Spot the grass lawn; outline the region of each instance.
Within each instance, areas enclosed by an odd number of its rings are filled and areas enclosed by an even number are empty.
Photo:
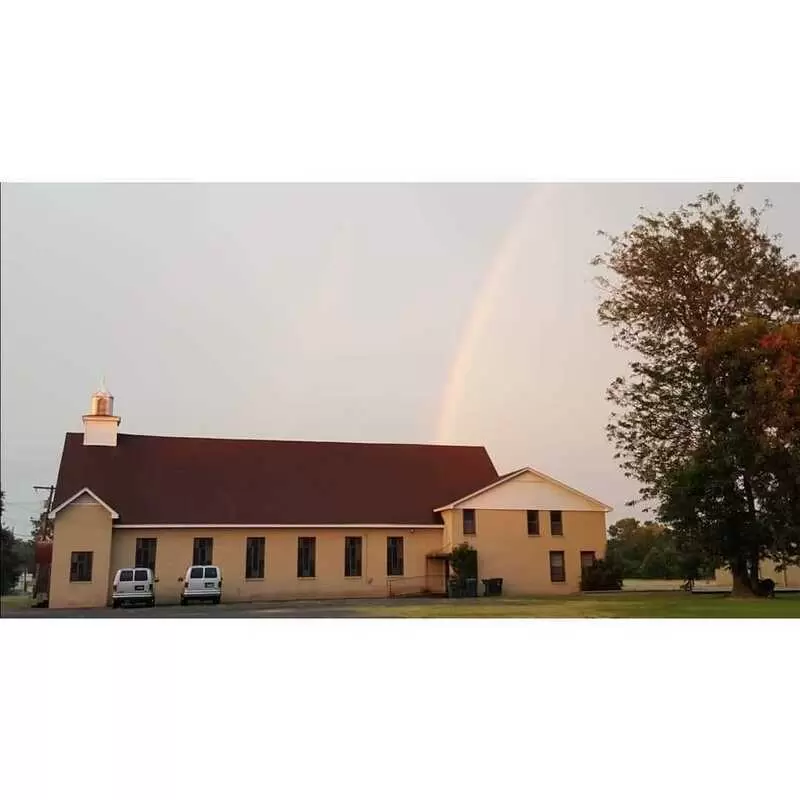
[[[22,609],[31,607],[32,600],[31,596],[27,594],[22,594],[20,595],[8,595],[0,597],[0,614],[5,608],[14,609]]]
[[[357,606],[358,615],[377,617],[425,618],[638,618],[800,618],[800,594],[779,595],[773,599],[748,598],[742,599],[716,595],[693,595],[681,592],[640,593],[555,597],[505,598],[488,598],[452,600],[400,601],[390,605]]]

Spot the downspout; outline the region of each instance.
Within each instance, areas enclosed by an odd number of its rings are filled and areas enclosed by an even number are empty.
[[[367,586],[371,586],[373,580],[369,573],[368,544],[370,536],[369,532],[367,532],[364,537],[364,547],[362,569],[362,573]]]

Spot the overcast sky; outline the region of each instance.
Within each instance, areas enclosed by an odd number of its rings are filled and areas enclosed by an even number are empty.
[[[627,356],[611,347],[609,331],[596,322],[597,293],[589,260],[602,246],[597,229],[620,232],[631,224],[640,207],[668,210],[710,186],[682,184],[226,185],[218,184],[12,185],[2,186],[2,476],[7,520],[23,535],[37,507],[32,485],[54,483],[65,431],[81,430],[81,416],[104,374],[122,420],[121,432],[165,435],[484,444],[500,473],[527,464],[615,506],[611,520],[631,513],[624,506],[637,489],[620,474],[603,431],[610,409],[603,396],[608,383],[625,368]],[[744,201],[756,203],[770,196],[769,228],[783,233],[786,249],[800,252],[800,184],[748,185]]]

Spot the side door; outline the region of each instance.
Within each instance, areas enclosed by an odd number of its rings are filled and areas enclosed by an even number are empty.
[[[134,569],[122,569],[119,573],[116,592],[119,595],[132,596],[134,593]]]
[[[140,568],[134,570],[134,594],[137,596],[144,596],[149,594],[151,584],[149,570]]]
[[[192,566],[188,573],[188,577],[186,581],[186,590],[189,595],[203,591],[203,576],[204,568],[201,566]]]
[[[214,566],[207,566],[203,569],[205,570],[204,581],[204,591],[219,591],[220,587],[219,579],[220,577],[218,568]]]

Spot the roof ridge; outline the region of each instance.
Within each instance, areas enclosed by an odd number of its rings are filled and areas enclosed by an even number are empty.
[[[323,444],[373,446],[408,447],[454,448],[465,449],[479,449],[486,450],[486,446],[481,444],[462,444],[448,443],[369,441],[348,440],[292,439],[278,439],[247,437],[207,436],[195,435],[185,436],[150,434],[119,433],[117,438],[128,438],[170,440],[232,442],[280,443],[291,444]],[[69,431],[66,436],[83,437],[83,432]]]

